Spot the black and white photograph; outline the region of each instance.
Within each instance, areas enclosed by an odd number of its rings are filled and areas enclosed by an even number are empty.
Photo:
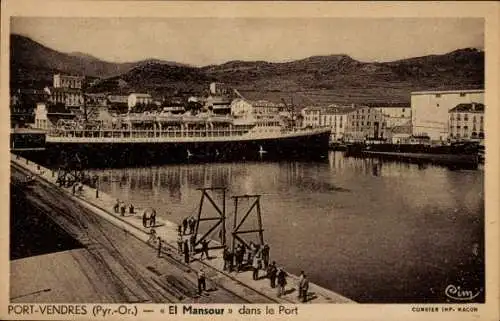
[[[7,49],[9,122],[10,126],[9,155],[4,171],[8,174],[8,283],[8,318],[28,318],[30,313],[53,314],[58,318],[80,315],[98,318],[166,316],[240,317],[263,316],[297,317],[303,307],[322,304],[408,304],[410,312],[433,312],[434,305],[464,312],[468,321],[499,285],[487,283],[487,229],[486,202],[489,162],[492,132],[489,102],[485,61],[499,55],[486,44],[487,19],[476,16],[395,17],[207,16],[88,16],[74,12],[70,15],[8,15]],[[121,304],[115,311],[104,304]],[[92,309],[85,304],[103,304]]]

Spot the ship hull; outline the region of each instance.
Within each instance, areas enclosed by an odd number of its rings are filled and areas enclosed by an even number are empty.
[[[30,155],[30,158],[35,158],[46,165],[53,167],[66,163],[75,163],[75,155],[78,155],[77,162],[86,167],[96,168],[157,165],[172,163],[205,162],[242,161],[303,159],[324,159],[328,153],[329,132],[320,132],[315,134],[268,139],[207,142],[208,141],[192,142],[136,142],[96,143],[88,142],[84,143],[78,142],[45,142],[45,152]]]

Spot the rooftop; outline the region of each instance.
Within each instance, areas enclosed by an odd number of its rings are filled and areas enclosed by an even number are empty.
[[[485,105],[481,103],[471,102],[473,103],[462,103],[453,108],[449,111],[450,113],[457,112],[484,112]]]
[[[460,90],[455,90],[427,91],[421,91],[411,92],[411,95],[418,95],[437,94],[448,94],[467,93],[484,93],[484,89],[464,89]]]

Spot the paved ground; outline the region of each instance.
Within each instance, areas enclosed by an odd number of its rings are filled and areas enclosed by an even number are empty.
[[[256,281],[252,280],[251,272],[229,273],[222,270],[223,263],[221,250],[214,250],[210,252],[211,260],[200,260],[196,257],[188,266],[182,263],[182,257],[176,253],[177,226],[171,222],[162,220],[157,217],[156,233],[167,243],[160,261],[156,256],[156,248],[155,244],[147,245],[149,229],[143,228],[141,214],[128,214],[124,216],[112,213],[116,200],[100,191],[97,199],[95,190],[85,186],[81,194],[73,196],[71,188],[65,189],[56,188],[51,184],[56,181],[50,170],[40,168],[35,164],[12,156],[12,161],[23,168],[40,174],[43,179],[36,183],[32,193],[38,195],[38,202],[44,199],[48,211],[54,207],[60,212],[59,219],[71,221],[74,228],[87,231],[92,228],[92,236],[87,233],[88,237],[94,239],[99,244],[97,248],[106,248],[109,253],[100,255],[100,260],[107,260],[107,254],[116,266],[126,266],[133,265],[133,267],[121,272],[125,278],[136,279],[137,275],[129,271],[139,271],[138,282],[144,284],[136,290],[137,294],[130,296],[127,300],[163,302],[168,295],[164,294],[156,297],[146,293],[145,289],[158,288],[157,291],[174,288],[181,279],[179,287],[194,290],[196,283],[195,272],[204,267],[210,279],[209,288],[216,288],[220,290],[208,292],[208,296],[196,298],[192,295],[185,295],[184,300],[188,297],[197,302],[269,302],[292,303],[298,302],[295,289],[296,276],[290,275],[286,295],[277,299],[275,289],[270,288],[268,279],[263,278]],[[308,302],[321,303],[346,303],[352,301],[324,288],[311,284]],[[175,295],[170,294],[169,300],[175,302]],[[142,213],[142,209],[136,209],[136,213]],[[86,236],[80,236],[84,241]],[[151,281],[151,278],[161,279]]]

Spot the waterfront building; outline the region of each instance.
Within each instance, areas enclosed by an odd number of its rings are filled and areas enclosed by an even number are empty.
[[[63,104],[69,108],[76,109],[80,108],[83,104],[83,100],[84,98],[83,93],[81,89],[73,88],[58,87],[49,89],[50,95],[50,100],[49,98],[50,103],[55,104]]]
[[[384,115],[382,112],[376,109],[365,106],[361,106],[354,109],[347,114],[347,122],[344,136],[346,141],[353,142],[360,142],[368,140],[374,140],[379,141],[388,139],[389,134]]]
[[[411,121],[411,105],[408,103],[379,102],[378,102],[363,104],[369,107],[373,108],[379,111],[384,115],[386,123],[387,128],[391,128],[404,125]]]
[[[411,93],[412,132],[414,136],[427,136],[434,141],[447,141],[449,133],[449,111],[453,108],[462,103],[469,104],[474,102],[484,104],[484,89],[476,90],[460,90],[438,91],[420,91]]]
[[[218,82],[211,82],[209,86],[210,91],[210,95],[215,96],[223,96],[230,95],[232,91],[231,90],[226,84]]]
[[[256,115],[276,115],[282,113],[285,109],[285,105],[272,102],[264,100],[260,100],[254,101],[241,98],[235,98],[231,103],[231,114],[236,116],[250,113]]]
[[[81,76],[66,75],[58,74],[53,74],[53,86],[45,89],[50,96],[49,101],[52,105],[63,104],[67,107],[71,109],[79,109],[83,105],[84,101],[84,94],[82,89],[85,81],[85,77]]]
[[[65,75],[59,74],[54,74],[53,77],[53,88],[63,88],[82,89],[86,77],[80,76]]]
[[[58,104],[52,104],[48,105],[44,103],[37,103],[35,110],[35,128],[44,129],[50,129],[56,127],[56,125],[60,124],[60,121],[71,121],[75,119],[76,115],[69,109],[64,105],[60,103]]]
[[[339,141],[343,140],[347,125],[348,119],[347,114],[356,108],[349,106],[344,106],[332,105],[323,109],[320,117],[319,126],[327,126],[331,127],[331,142]]]
[[[10,111],[11,127],[23,127],[28,124],[34,123],[34,113],[37,103],[42,102],[46,102],[49,96],[47,92],[43,90],[37,89],[18,89],[11,92],[10,99]]]
[[[462,103],[453,108],[449,112],[449,139],[462,141],[467,140],[484,139],[484,112],[485,106],[481,103],[474,102],[470,103]]]
[[[126,113],[128,110],[128,96],[124,95],[107,95],[107,99],[106,106],[107,104],[109,110],[112,111],[119,113]]]
[[[303,117],[303,124],[302,122],[303,127],[319,127],[320,125],[320,120],[322,108],[320,107],[314,106],[310,106],[312,107],[307,107],[302,109],[301,113]]]
[[[128,97],[128,110],[129,112],[138,107],[139,106],[147,106],[151,104],[152,104],[153,100],[151,95],[150,94],[142,93],[130,93]]]

